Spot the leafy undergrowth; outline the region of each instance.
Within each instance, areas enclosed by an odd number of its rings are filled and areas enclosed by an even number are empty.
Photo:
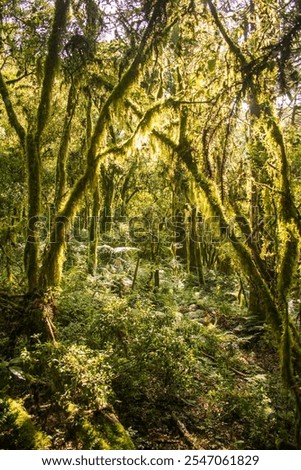
[[[20,338],[15,347],[15,357],[2,361],[0,372],[5,385],[2,389],[3,398],[0,418],[4,429],[0,435],[0,441],[5,448],[22,448],[23,444],[18,439],[18,418],[7,405],[15,399],[18,407],[24,407],[24,416],[31,416],[36,435],[43,436],[48,449],[104,449],[109,448],[170,449],[275,449],[280,441],[292,441],[294,419],[291,403],[282,390],[277,355],[268,330],[247,316],[246,309],[237,303],[237,280],[207,276],[206,286],[198,287],[193,278],[183,276],[181,282],[171,275],[161,276],[161,287],[155,292],[143,282],[133,290],[125,274],[105,272],[93,277],[80,276],[71,272],[66,279],[66,284],[58,299],[56,321],[57,343],[41,343],[36,337],[35,348],[30,347]]]
[[[278,358],[269,331],[247,315],[246,309],[239,306],[236,295],[238,288],[236,279],[212,278],[208,277],[206,285],[201,288],[188,278],[176,282],[172,277],[164,279],[158,292],[140,286],[132,292],[129,282],[117,277],[108,285],[103,275],[90,278],[84,291],[71,283],[60,299],[59,329],[62,343],[82,345],[94,351],[105,351],[111,374],[112,393],[111,402],[124,425],[128,428],[137,449],[178,449],[193,448],[216,449],[275,449],[279,441],[293,441],[293,417],[291,404],[283,392],[277,364]]]

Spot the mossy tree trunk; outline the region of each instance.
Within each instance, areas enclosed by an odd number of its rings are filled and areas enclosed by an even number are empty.
[[[267,242],[264,235],[265,228],[264,223],[266,216],[262,201],[263,197],[262,192],[263,192],[261,184],[267,184],[269,183],[265,168],[267,157],[267,152],[262,143],[257,136],[259,135],[262,130],[261,125],[256,126],[260,113],[260,106],[256,94],[253,90],[248,95],[248,101],[250,117],[248,124],[247,144],[250,157],[249,167],[250,177],[250,216],[249,229],[245,234],[249,240],[248,244],[252,251],[253,256],[256,260],[261,272],[270,288],[272,287],[273,276],[271,270],[268,266],[269,260],[262,256],[262,249],[263,241]],[[250,278],[249,287],[249,293],[248,310],[249,314],[253,319],[257,318],[260,323],[265,317],[264,307],[257,288]],[[271,251],[275,248],[271,246]]]
[[[182,209],[178,208],[174,214],[173,218],[174,222],[174,241],[176,249],[176,257],[179,262],[188,269],[189,263],[189,232],[187,229],[187,223],[185,210],[185,206],[182,202]]]
[[[69,90],[62,134],[60,144],[57,160],[56,171],[56,180],[55,203],[55,207],[58,212],[61,206],[62,207],[63,202],[67,192],[67,163],[69,144],[70,137],[71,135],[72,123],[76,108],[77,102],[77,79],[72,79]]]
[[[127,211],[128,205],[131,200],[139,190],[139,185],[136,180],[137,176],[138,164],[137,160],[134,160],[131,164],[129,169],[126,174],[120,191],[120,195],[119,216],[122,218],[127,216]]]
[[[97,249],[99,240],[99,234],[100,230],[99,223],[99,217],[101,205],[100,191],[99,186],[99,170],[95,175],[94,187],[93,196],[93,202],[92,213],[89,231],[89,246],[88,265],[90,274],[95,275],[97,270],[98,260],[98,253]]]
[[[101,182],[102,190],[102,197],[103,205],[100,226],[101,231],[103,234],[110,233],[112,225],[113,213],[113,205],[115,189],[115,181],[114,183],[115,171],[116,169],[114,165],[109,165],[106,169],[106,167],[103,163],[100,167]]]
[[[198,223],[198,210],[196,206],[193,206],[191,210],[190,221],[190,238],[189,242],[190,246],[189,253],[190,256],[189,261],[189,268],[190,272],[196,274],[198,278],[200,285],[204,285],[205,281],[204,279],[204,275],[202,259],[200,245],[200,239]]]
[[[27,236],[24,254],[24,262],[28,285],[29,292],[36,291],[39,287],[39,273],[40,255],[39,257],[40,243],[38,229],[38,224],[41,213],[41,158],[40,154],[41,138],[49,117],[51,104],[51,99],[55,78],[59,63],[59,57],[63,35],[64,35],[67,21],[67,15],[69,8],[69,0],[56,0],[55,4],[52,28],[48,42],[47,53],[44,65],[44,74],[40,98],[35,117],[32,120],[27,131],[23,127],[13,107],[2,73],[0,77],[0,92],[5,105],[6,111],[11,125],[15,130],[18,136],[26,158],[28,189],[28,207],[27,214],[28,218],[27,229]]]
[[[173,186],[173,215],[175,230],[176,256],[189,273],[190,263],[191,233],[191,228],[189,227],[190,203],[191,184],[190,183],[189,177],[181,159],[181,152],[189,148],[189,143],[187,139],[187,125],[188,111],[186,107],[184,106],[180,114],[180,119],[178,145],[175,152],[173,152],[175,159],[175,165],[172,184]],[[180,90],[181,88],[181,77],[178,77]],[[192,256],[196,253],[193,248]]]
[[[31,130],[26,137],[26,150],[27,164],[28,186],[28,214],[27,237],[24,253],[24,264],[27,277],[29,291],[35,291],[38,287],[38,281],[40,242],[38,228],[39,219],[41,212],[41,160],[39,152],[39,144],[36,136]]]
[[[162,12],[167,1],[157,1],[154,5],[151,16],[143,34],[135,56],[130,65],[121,77],[119,81],[113,89],[104,103],[100,111],[86,150],[86,168],[84,173],[75,184],[59,213],[53,227],[51,237],[52,242],[43,260],[39,278],[40,285],[44,288],[60,285],[65,249],[65,235],[68,231],[81,204],[85,191],[89,190],[93,184],[94,176],[98,170],[101,160],[98,154],[100,145],[105,134],[110,121],[110,108],[123,101],[130,87],[134,83],[149,52],[153,34],[156,29],[157,23],[162,16]]]

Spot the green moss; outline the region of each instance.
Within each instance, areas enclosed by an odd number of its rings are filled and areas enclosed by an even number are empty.
[[[284,251],[281,263],[278,285],[278,289],[279,295],[283,297],[287,296],[290,287],[292,282],[296,267],[299,252],[298,248],[299,244],[299,240],[295,237],[292,231],[288,228],[286,235],[288,238],[285,244]]]
[[[128,450],[135,449],[134,445],[130,437],[122,425],[117,419],[115,415],[111,413],[104,416],[103,427],[106,435],[111,445],[111,449],[118,450]]]
[[[282,337],[280,353],[281,371],[282,378],[285,385],[289,390],[293,386],[294,382],[294,375],[292,361],[292,340],[291,335],[288,324],[286,324],[284,330]]]
[[[102,434],[101,434],[97,428],[97,426],[93,425],[90,421],[84,420],[81,425],[81,428],[79,434],[82,439],[83,444],[85,449],[94,450],[107,450],[112,449]]]
[[[81,415],[79,409],[74,405],[68,406],[69,416],[75,425],[76,440],[81,443],[81,445],[84,449],[91,450],[130,450],[135,449],[133,442],[127,432],[114,414],[111,412],[104,411],[95,413],[92,417],[87,415]]]
[[[8,398],[3,404],[4,406],[2,411],[3,413],[1,435],[0,434],[1,447],[7,449],[32,450],[50,449],[51,443],[50,439],[46,434],[39,430],[37,428],[33,422],[31,417],[23,406],[22,402]]]

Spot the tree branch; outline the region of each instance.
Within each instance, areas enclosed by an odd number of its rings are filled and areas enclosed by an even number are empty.
[[[124,97],[125,92],[129,89],[130,86],[135,80],[139,71],[140,64],[145,61],[144,52],[150,36],[154,29],[161,12],[168,0],[163,1],[158,0],[154,7],[152,15],[146,28],[143,35],[135,57],[129,67],[125,72],[117,85],[115,85],[111,93],[107,99],[101,111],[96,124],[87,156],[88,165],[93,165],[99,142],[106,123],[109,109],[112,104],[117,102]]]
[[[6,112],[8,116],[9,122],[16,132],[18,136],[23,149],[25,148],[25,138],[26,134],[24,128],[20,123],[16,114],[12,103],[9,94],[8,90],[1,71],[0,72],[0,93],[5,106]]]
[[[31,75],[33,75],[33,72],[25,72],[25,73],[18,77],[14,79],[8,80],[6,82],[7,85],[11,85],[16,83]]]
[[[170,100],[161,100],[156,103],[143,114],[140,120],[135,129],[132,133],[130,137],[121,143],[107,148],[95,157],[95,163],[98,164],[103,157],[109,154],[117,154],[123,152],[131,146],[136,136],[140,130],[149,125],[150,120],[152,119],[154,114],[162,109],[162,107],[170,104]]]
[[[48,51],[45,62],[44,69],[44,77],[43,81],[40,101],[37,114],[37,140],[39,140],[47,122],[50,110],[51,97],[55,76],[59,62],[59,55],[62,39],[67,21],[67,15],[69,8],[70,0],[56,0],[54,18],[52,29],[48,42]]]
[[[228,33],[222,23],[219,17],[217,10],[215,6],[211,0],[206,0],[215,23],[224,39],[228,45],[232,53],[238,58],[242,65],[246,65],[248,63],[247,62],[244,56],[239,47],[230,37]]]

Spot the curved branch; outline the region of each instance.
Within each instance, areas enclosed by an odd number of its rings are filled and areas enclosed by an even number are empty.
[[[142,37],[141,41],[136,54],[129,68],[126,70],[118,84],[114,87],[111,93],[107,99],[101,111],[96,124],[91,140],[90,148],[89,148],[87,156],[88,164],[92,165],[96,155],[98,145],[107,120],[108,110],[113,103],[116,103],[123,98],[125,93],[136,79],[139,71],[139,67],[145,60],[145,49],[151,35],[155,28],[157,20],[160,16],[162,9],[168,2],[168,0],[162,1],[158,0],[154,7],[152,15]]]
[[[140,130],[149,125],[149,123],[153,117],[154,113],[159,111],[166,105],[170,105],[170,100],[161,100],[156,103],[144,113],[136,127],[129,138],[119,144],[111,146],[106,149],[96,156],[95,160],[95,164],[98,165],[103,157],[109,154],[116,154],[124,152],[127,148],[131,147],[134,140]]]
[[[25,148],[25,139],[26,135],[25,131],[23,127],[20,123],[16,114],[12,103],[10,97],[9,93],[1,71],[0,72],[0,93],[8,116],[9,122],[16,132],[18,136],[23,149]]]
[[[25,78],[26,78],[31,75],[33,75],[33,72],[25,72],[25,73],[18,77],[14,79],[8,80],[6,82],[7,85],[12,85],[24,79]]]
[[[211,0],[206,0],[215,23],[224,39],[228,45],[232,53],[238,58],[242,65],[246,65],[247,63],[246,59],[241,51],[241,50],[237,44],[231,39],[228,33],[222,23],[219,17],[217,10],[215,6]]]

